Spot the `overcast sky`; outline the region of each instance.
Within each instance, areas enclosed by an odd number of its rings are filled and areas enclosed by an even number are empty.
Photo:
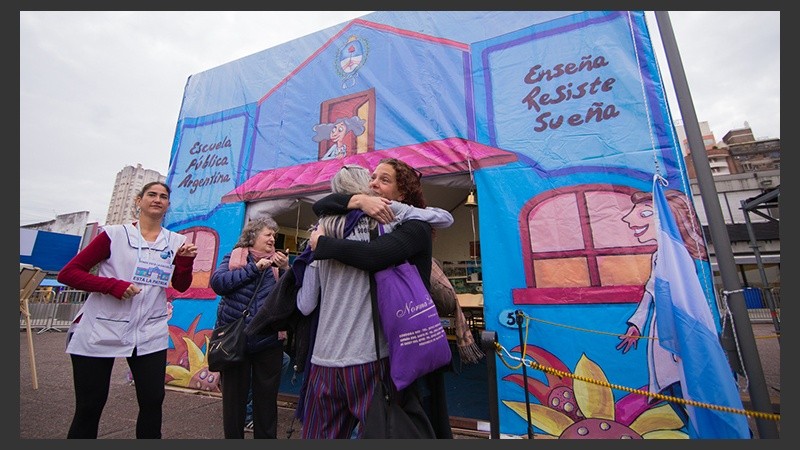
[[[167,175],[170,153],[185,85],[189,76],[363,15],[369,11],[271,12],[72,12],[20,11],[20,226],[54,219],[59,214],[89,211],[89,220],[104,224],[116,175],[125,166],[138,164]],[[682,11],[669,13],[698,120],[708,122],[718,142],[731,129],[742,128],[746,120],[757,138],[780,138],[780,12],[695,12]],[[653,13],[648,13],[648,23],[666,84],[673,117],[680,118]]]

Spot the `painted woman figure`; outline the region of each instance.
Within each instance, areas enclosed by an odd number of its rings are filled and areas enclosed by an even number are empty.
[[[363,134],[366,128],[365,125],[366,121],[357,116],[337,118],[333,123],[324,123],[318,124],[313,127],[315,134],[312,139],[316,142],[321,142],[327,140],[334,142],[320,159],[323,160],[346,157],[347,153],[347,146],[344,141],[348,132],[352,132],[356,136]]]
[[[678,364],[673,354],[660,346],[657,341],[657,332],[654,299],[654,269],[658,255],[657,250],[651,258],[651,274],[645,285],[645,290],[637,308],[627,321],[629,325],[625,335],[620,336],[621,342],[615,347],[625,353],[636,347],[649,317],[647,348],[647,358],[649,377],[649,391],[654,393],[677,394],[674,390],[679,384],[679,371]],[[681,191],[669,189],[665,193],[670,209],[675,219],[686,248],[693,259],[707,261],[708,255],[699,221],[687,196]],[[657,242],[657,230],[654,221],[653,199],[652,192],[637,191],[631,195],[632,208],[622,219],[633,232],[640,243]]]

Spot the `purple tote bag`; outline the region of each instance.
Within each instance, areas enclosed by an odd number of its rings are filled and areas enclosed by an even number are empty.
[[[445,332],[432,299],[422,280],[416,267],[408,262],[375,272],[376,293],[381,325],[388,342],[389,354],[390,375],[398,390],[404,389],[418,378],[450,363],[452,355]]]

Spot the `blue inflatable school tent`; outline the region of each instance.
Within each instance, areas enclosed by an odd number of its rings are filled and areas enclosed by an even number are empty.
[[[218,390],[217,380],[204,364],[205,340],[215,322],[218,298],[208,285],[211,272],[235,243],[247,218],[269,212],[282,225],[279,246],[296,254],[315,219],[309,205],[329,191],[329,180],[343,164],[360,164],[372,170],[382,157],[402,158],[420,170],[428,204],[451,210],[457,223],[437,233],[433,255],[446,263],[452,280],[472,308],[505,351],[497,366],[499,424],[502,437],[526,436],[531,425],[538,436],[577,439],[584,424],[600,420],[610,425],[608,433],[583,437],[692,437],[686,417],[666,403],[607,386],[613,384],[636,390],[658,389],[672,376],[646,342],[619,347],[620,338],[634,326],[643,337],[654,337],[652,305],[646,301],[656,243],[647,234],[654,226],[645,209],[656,171],[691,206],[689,185],[643,11],[378,11],[188,77],[170,157],[168,180],[173,192],[166,226],[187,236],[200,247],[191,290],[170,293],[174,304],[167,383],[192,389]],[[694,260],[710,310],[718,317],[708,257]],[[552,368],[598,381],[589,384],[520,366],[522,356]],[[477,192],[478,208],[464,207],[468,194]],[[517,316],[524,317],[525,332],[521,341]]]

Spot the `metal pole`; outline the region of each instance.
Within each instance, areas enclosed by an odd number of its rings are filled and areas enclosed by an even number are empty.
[[[778,320],[776,307],[765,271],[761,256],[760,250],[756,241],[754,232],[750,218],[746,200],[741,200],[742,209],[744,213],[745,222],[750,240],[751,247],[754,253],[759,271],[761,280],[764,287],[763,291],[766,295],[767,303],[775,330],[777,335],[778,342],[780,345],[780,337],[781,333],[779,320]]]
[[[530,404],[528,382],[527,367],[525,363],[526,359],[526,355],[522,353],[522,371],[524,383],[525,402],[526,406],[527,420],[527,429],[528,439],[533,439],[534,435],[532,427],[531,418]],[[521,310],[516,310],[516,323],[518,328],[519,336],[520,348],[525,349],[525,342],[523,334],[522,324],[524,315]]]
[[[500,439],[499,426],[499,414],[497,377],[496,362],[496,352],[495,345],[497,341],[497,333],[493,331],[488,331],[484,330],[481,334],[481,346],[486,356],[488,376],[488,396],[489,404],[490,436],[491,439]]]
[[[729,295],[729,305],[742,353],[743,365],[749,379],[749,391],[752,404],[757,411],[771,413],[772,408],[753,332],[737,272],[728,234],[699,126],[678,48],[667,11],[655,11],[658,27],[664,48],[668,66],[674,86],[690,149],[697,176],[698,185],[709,223],[709,229],[724,289]],[[755,418],[759,438],[778,438],[777,426],[775,422],[761,418]]]

